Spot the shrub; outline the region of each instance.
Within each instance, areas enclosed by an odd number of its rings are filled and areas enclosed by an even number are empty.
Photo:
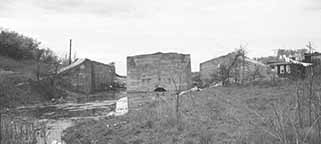
[[[0,34],[0,54],[6,56],[19,60],[24,59],[34,59],[34,55],[36,50],[39,49],[40,42],[36,41],[36,40],[22,35],[17,33],[17,32],[5,30],[2,30]]]

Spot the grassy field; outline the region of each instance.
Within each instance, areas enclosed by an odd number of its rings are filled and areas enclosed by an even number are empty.
[[[139,144],[143,143],[170,144],[174,143],[183,144],[242,144],[246,143],[253,144],[276,144],[281,143],[282,139],[274,129],[278,126],[273,126],[274,113],[273,108],[280,108],[283,106],[292,104],[296,93],[294,85],[290,84],[282,84],[284,85],[271,87],[267,85],[255,86],[251,85],[240,87],[222,87],[206,89],[202,91],[189,93],[180,97],[179,109],[179,113],[176,113],[176,99],[174,95],[166,95],[156,99],[155,94],[129,94],[129,102],[130,112],[124,116],[103,118],[99,120],[89,120],[81,122],[66,130],[63,139],[69,144],[89,143],[102,144],[110,143],[121,144],[126,143]]]

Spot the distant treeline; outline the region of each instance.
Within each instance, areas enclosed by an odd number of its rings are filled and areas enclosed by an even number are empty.
[[[48,62],[49,63],[57,61],[58,57],[55,55],[53,51],[47,48],[40,48],[40,42],[35,39],[25,36],[14,31],[4,30],[6,29],[0,29],[0,55],[9,57],[18,60],[36,60],[36,61],[40,60],[44,62]]]

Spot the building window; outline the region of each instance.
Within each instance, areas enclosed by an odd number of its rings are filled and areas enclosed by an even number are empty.
[[[285,70],[285,66],[283,65],[281,65],[280,68],[280,74],[284,74]]]
[[[286,67],[286,71],[287,73],[291,73],[290,65],[287,65]]]

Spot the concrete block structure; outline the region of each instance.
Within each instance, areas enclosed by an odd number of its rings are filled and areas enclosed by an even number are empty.
[[[111,64],[105,64],[87,59],[78,59],[78,60],[71,64],[59,70],[58,74],[66,88],[79,92],[87,93],[87,94],[105,90],[109,88],[113,85],[114,79],[116,74],[115,73],[115,66]]]
[[[269,67],[266,65],[258,61],[246,57],[245,56],[244,61],[242,57],[238,57],[235,62],[231,69],[230,74],[230,80],[235,82],[233,83],[239,83],[242,81],[249,81],[255,79],[254,75],[255,76],[265,77],[268,75]],[[206,85],[212,82],[215,82],[216,77],[220,70],[220,67],[224,65],[226,67],[230,67],[234,60],[235,60],[236,54],[237,53],[233,52],[226,55],[221,56],[204,62],[200,64],[200,80],[202,81],[202,85]]]
[[[192,87],[192,83],[191,62],[189,54],[167,53],[162,53],[158,52],[158,53],[133,56],[127,57],[127,92],[149,92],[153,91],[158,87],[164,88],[166,91],[184,90],[188,89]]]

